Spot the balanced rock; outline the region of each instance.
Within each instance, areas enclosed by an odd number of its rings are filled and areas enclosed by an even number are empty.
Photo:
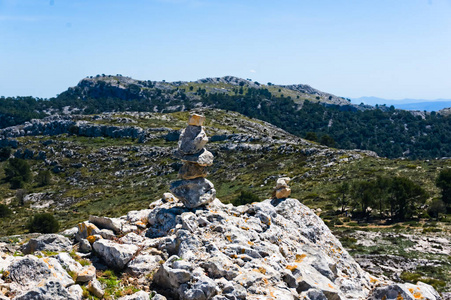
[[[291,194],[291,189],[289,188],[280,188],[275,191],[275,196],[277,199],[281,199],[288,198]]]
[[[199,206],[208,204],[214,200],[216,196],[216,191],[213,184],[208,180],[204,178],[195,178],[197,179],[186,180],[182,180],[176,181],[172,183],[170,189],[173,194],[182,201],[183,204],[188,208],[194,208]]]
[[[205,116],[204,116],[197,114],[191,114],[188,121],[188,125],[197,126],[202,126],[204,121],[205,121]]]
[[[195,126],[189,125],[186,129],[182,130],[179,141],[178,145],[180,153],[187,154],[194,154],[202,150],[208,141],[208,139],[205,132],[201,126]]]
[[[283,199],[288,198],[291,194],[291,190],[288,185],[290,178],[288,177],[282,177],[284,178],[279,178],[276,183],[276,186],[273,193],[273,197],[277,198],[278,199]]]
[[[194,163],[189,163],[189,162],[184,164],[181,168],[179,172],[179,178],[184,179],[192,179],[206,177],[208,173],[205,167]]]
[[[277,189],[282,188],[286,187],[285,188],[289,187],[288,184],[289,183],[291,179],[289,177],[285,177],[277,179],[276,186],[275,188]]]
[[[185,155],[184,155],[178,151],[174,155],[175,157],[180,159],[185,162],[188,162],[195,163],[201,166],[211,166],[213,163],[213,158],[214,160],[213,154],[204,148],[199,152],[195,154]]]

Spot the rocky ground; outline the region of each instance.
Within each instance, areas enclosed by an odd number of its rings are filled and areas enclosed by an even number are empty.
[[[189,209],[170,194],[165,194],[162,199],[152,203],[149,209],[133,211],[119,218],[112,218],[91,216],[89,220],[59,234],[41,235],[31,239],[1,244],[1,254],[0,267],[3,271],[0,285],[3,298],[22,299],[79,299],[93,297],[112,299],[148,299],[151,294],[154,299],[313,299],[441,299],[433,288],[423,283],[413,284],[394,284],[371,275],[361,269],[323,222],[313,211],[295,199],[269,199],[262,202],[241,206],[225,205],[217,199],[205,207]]]
[[[169,189],[169,182],[175,179],[183,163],[172,159],[181,130],[186,124],[187,113],[162,114],[146,113],[111,113],[89,116],[53,117],[0,131],[0,145],[13,147],[13,156],[26,159],[36,177],[42,169],[51,171],[52,179],[50,184],[42,186],[35,181],[28,183],[23,190],[12,190],[6,182],[0,181],[0,201],[11,207],[12,215],[0,219],[4,244],[3,253],[20,254],[17,244],[26,242],[23,236],[9,237],[14,234],[26,233],[25,225],[28,218],[36,212],[49,211],[56,216],[63,228],[69,228],[95,215],[119,217],[132,210],[139,211],[145,208],[151,199],[155,199]],[[449,161],[393,161],[377,158],[373,152],[336,150],[303,140],[265,122],[246,118],[237,113],[208,109],[205,130],[209,137],[208,150],[215,155],[215,164],[209,168],[209,178],[214,184],[218,198],[226,204],[236,199],[242,189],[252,192],[261,200],[270,197],[275,179],[286,176],[291,177],[292,197],[311,207],[324,219],[334,212],[334,190],[344,180],[353,180],[388,174],[402,175],[421,182],[432,195],[439,195],[434,183],[437,170],[449,164]],[[383,280],[408,281],[414,282],[418,279],[429,282],[433,279],[446,281],[450,278],[449,243],[449,226],[438,226],[438,232],[428,231],[429,227],[413,229],[408,225],[402,225],[403,231],[392,229],[381,233],[365,231],[363,227],[349,227],[344,235],[334,229],[345,246],[366,270]],[[144,289],[145,284],[137,285],[135,278],[130,283],[127,278],[104,270],[97,254],[85,262],[84,254],[71,253],[80,262],[97,265],[97,276],[107,294],[113,282],[130,292],[137,288]],[[124,234],[103,230],[102,238],[117,241]],[[136,234],[141,235],[148,229],[137,226]],[[46,257],[55,253],[41,252],[36,257]],[[394,241],[399,241],[397,251],[391,251]],[[80,244],[88,249],[94,245],[85,241]],[[0,177],[3,177],[4,162],[0,162]],[[160,246],[154,245],[157,250],[164,252]],[[446,284],[441,291],[450,290]],[[348,244],[350,237],[356,240]],[[71,239],[71,248],[76,241]],[[430,268],[417,268],[423,265]],[[375,245],[368,243],[378,241]]]

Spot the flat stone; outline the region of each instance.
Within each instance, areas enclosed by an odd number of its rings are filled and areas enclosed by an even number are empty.
[[[76,282],[79,283],[85,283],[90,281],[96,278],[96,269],[93,265],[89,265],[89,266],[84,267],[77,273],[77,277]]]
[[[201,151],[208,141],[208,137],[202,127],[198,126],[189,126],[183,130],[182,130],[178,144],[178,148],[181,153],[186,155],[187,154],[195,154]]]
[[[205,116],[197,114],[192,114],[189,116],[188,125],[197,126],[202,126],[204,121],[206,120]]]
[[[214,158],[213,154],[204,148],[198,153],[190,155],[185,155],[179,151],[177,151],[174,155],[175,158],[178,158],[185,162],[189,162],[196,163],[201,166],[210,166],[213,164],[213,160]]]
[[[173,194],[188,208],[192,208],[197,207],[208,204],[214,200],[216,196],[216,191],[213,184],[208,180],[204,178],[198,178],[190,180],[182,180],[176,181],[172,183],[170,189]]]
[[[208,174],[206,168],[195,163],[190,163],[188,162],[183,165],[179,171],[179,173],[178,177],[182,179],[187,179],[203,178],[207,176]]]

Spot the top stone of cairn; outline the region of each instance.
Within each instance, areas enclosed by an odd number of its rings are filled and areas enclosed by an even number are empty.
[[[197,114],[191,114],[188,121],[188,125],[197,126],[202,126],[206,118],[204,116]]]

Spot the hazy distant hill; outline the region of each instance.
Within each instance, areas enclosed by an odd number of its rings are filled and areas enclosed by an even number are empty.
[[[416,99],[402,99],[400,100],[386,99],[375,97],[362,97],[358,98],[351,98],[353,104],[358,104],[362,103],[374,106],[377,105],[384,105],[389,106],[393,105],[397,109],[411,110],[428,111],[438,111],[442,109],[451,107],[451,99],[438,99],[434,100]]]

